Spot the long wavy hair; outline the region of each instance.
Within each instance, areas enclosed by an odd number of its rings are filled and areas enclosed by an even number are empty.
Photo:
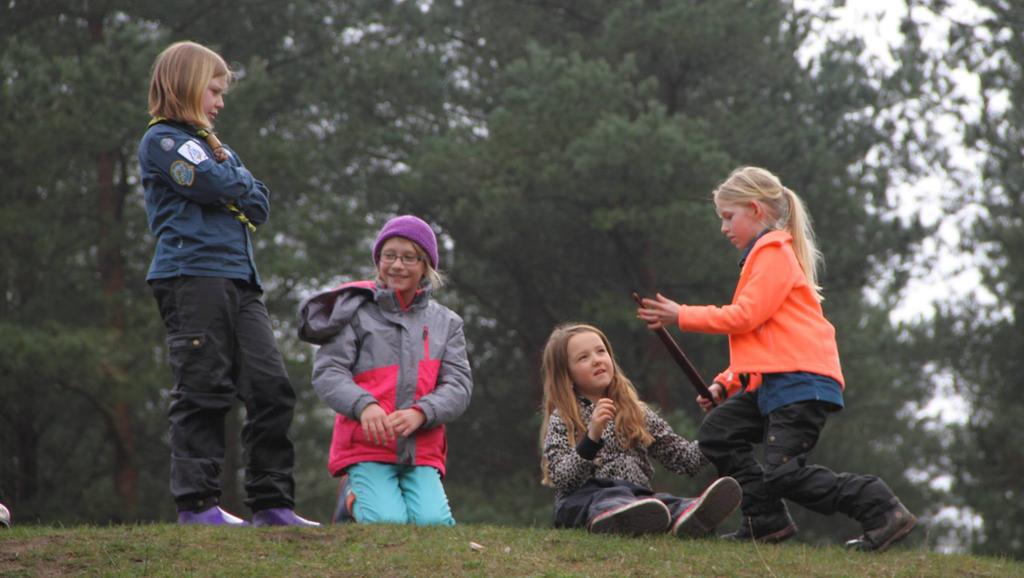
[[[771,228],[789,232],[793,239],[793,249],[803,272],[818,301],[822,301],[823,297],[818,282],[818,271],[823,265],[823,257],[816,244],[810,216],[799,196],[791,190],[783,185],[778,177],[766,169],[748,166],[736,169],[713,192],[715,203],[736,204],[757,203],[763,207],[768,218],[764,225]]]
[[[576,445],[586,433],[589,425],[583,422],[576,398],[575,387],[571,377],[568,353],[568,343],[572,337],[588,332],[596,334],[602,341],[612,360],[613,376],[605,395],[614,402],[617,409],[614,421],[614,431],[622,448],[649,445],[654,441],[645,424],[645,406],[639,397],[633,384],[621,370],[606,335],[596,327],[580,323],[568,323],[557,326],[550,336],[544,349],[542,361],[543,393],[543,418],[540,431],[542,484],[550,485],[547,460],[543,453],[543,446],[551,414],[556,408],[567,425],[569,444]]]

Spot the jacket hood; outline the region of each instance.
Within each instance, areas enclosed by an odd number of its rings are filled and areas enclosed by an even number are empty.
[[[301,340],[321,346],[344,327],[349,324],[360,306],[368,300],[373,298],[377,289],[375,281],[354,281],[317,294],[303,301],[299,307],[300,324],[298,334]]]
[[[365,280],[346,283],[332,289],[320,292],[304,300],[299,307],[300,324],[298,334],[301,340],[318,345],[323,345],[352,321],[358,309],[369,300],[374,300],[383,311],[398,312],[402,310],[397,294],[392,290],[380,286],[373,280]],[[424,279],[409,308],[416,309],[427,306],[432,290],[429,280]]]
[[[793,243],[792,235],[788,232],[783,230],[773,230],[761,236],[756,242],[746,257],[745,261],[749,261],[755,253],[768,246],[780,246]]]
[[[772,245],[770,244],[780,245],[793,242],[793,237],[788,231],[780,230],[774,230],[767,233],[758,241],[757,245]]]

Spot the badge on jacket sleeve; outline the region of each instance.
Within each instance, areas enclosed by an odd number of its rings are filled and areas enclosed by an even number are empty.
[[[206,160],[209,158],[206,152],[199,143],[193,140],[188,140],[178,148],[178,153],[187,160],[194,164],[199,164]]]
[[[169,169],[170,176],[178,184],[184,186],[191,186],[194,180],[194,167],[190,164],[181,160],[176,160],[171,165]]]
[[[166,138],[161,139],[160,144],[161,148],[165,151],[169,152],[173,148],[175,143],[174,139],[169,137],[164,137]]]

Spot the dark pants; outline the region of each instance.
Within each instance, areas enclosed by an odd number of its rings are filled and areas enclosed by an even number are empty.
[[[683,498],[665,493],[656,493],[649,489],[623,480],[591,479],[578,490],[556,502],[554,514],[554,527],[559,528],[586,528],[591,520],[605,511],[631,503],[642,498],[656,498],[668,507],[673,522],[695,498]]]
[[[832,404],[812,400],[783,406],[763,417],[759,411],[756,391],[742,393],[730,398],[707,414],[699,429],[697,437],[702,452],[716,466],[719,476],[732,476],[741,484],[743,491],[741,508],[745,516],[757,516],[783,511],[783,497],[816,512],[828,515],[838,512],[854,518],[867,528],[878,526],[886,510],[892,507],[893,493],[885,483],[877,476],[833,472],[827,467],[807,464],[808,453],[815,447]],[[753,447],[757,443],[764,443],[764,466],[754,458]]]
[[[170,362],[175,381],[169,413],[171,458],[170,488],[179,510],[202,509],[217,503],[221,491],[219,478],[225,454],[225,418],[237,397],[243,400],[247,412],[242,433],[246,464],[245,486],[248,506],[255,511],[276,507],[294,507],[294,449],[288,435],[295,403],[295,395],[276,344],[267,310],[261,299],[261,291],[248,283],[223,278],[180,277],[153,281],[151,285],[167,330]]]

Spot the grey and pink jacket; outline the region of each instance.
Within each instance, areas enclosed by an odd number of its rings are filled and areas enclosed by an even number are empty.
[[[425,282],[407,309],[401,308],[396,293],[369,280],[345,284],[307,299],[300,306],[300,339],[320,346],[314,360],[312,382],[319,397],[337,413],[329,456],[329,471],[337,477],[350,465],[362,462],[373,462],[436,467],[444,476],[447,447],[444,425],[461,415],[469,405],[473,384],[462,320],[457,314],[432,299],[429,282]],[[427,417],[425,423],[410,438],[400,438],[381,447],[365,439],[359,420],[362,410],[375,401],[389,414],[397,409],[417,408]]]

